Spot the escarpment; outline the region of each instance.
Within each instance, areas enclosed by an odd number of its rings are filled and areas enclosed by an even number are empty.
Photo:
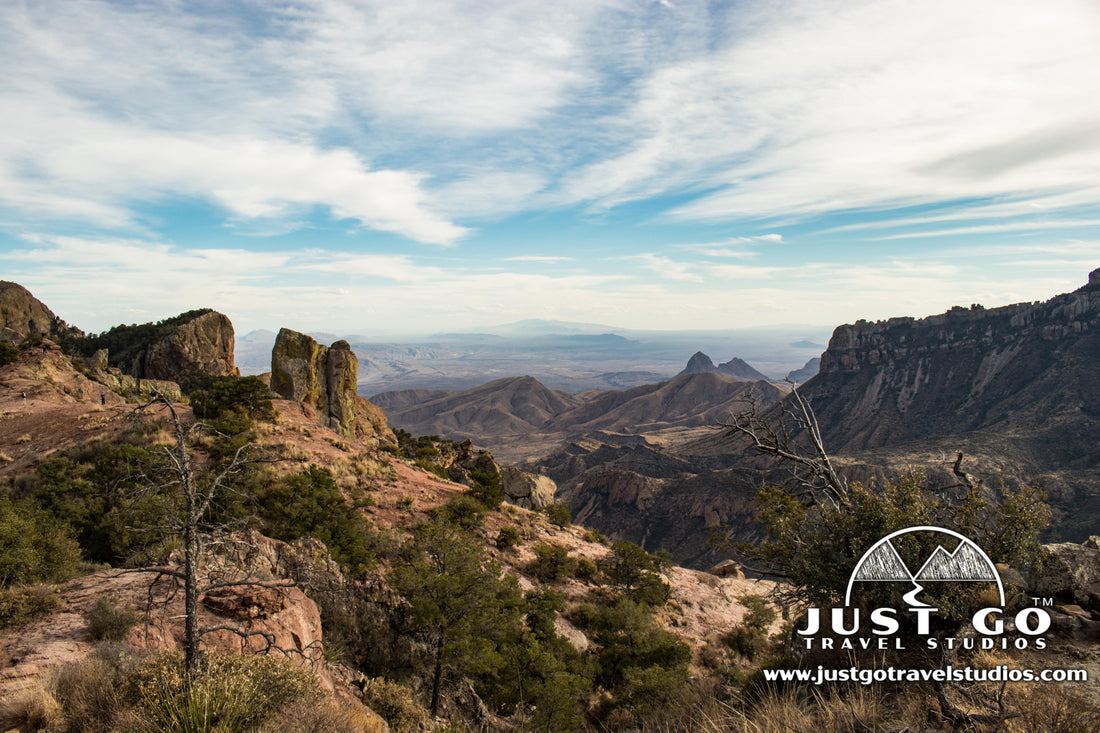
[[[1055,452],[1068,461],[1079,450],[1095,451],[1095,446],[1076,445],[1090,430],[1100,426],[1100,380],[1096,377],[1100,352],[1100,270],[1091,273],[1087,286],[1044,302],[1027,303],[987,309],[976,305],[921,319],[898,318],[872,323],[864,321],[837,327],[821,360],[820,373],[803,386],[803,394],[811,399],[823,432],[832,450],[870,449],[901,442],[996,427],[1023,434],[1042,434]]]

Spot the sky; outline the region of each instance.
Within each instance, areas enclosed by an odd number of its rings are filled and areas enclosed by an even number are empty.
[[[148,1],[0,0],[0,278],[20,282],[69,322],[91,332],[210,306],[230,315],[239,333],[280,327],[361,335],[471,331],[533,317],[606,324],[621,328],[685,330],[804,324],[820,326],[1043,299],[1078,288],[1100,264],[1100,5],[1094,0],[769,0],[734,2],[583,0]]]

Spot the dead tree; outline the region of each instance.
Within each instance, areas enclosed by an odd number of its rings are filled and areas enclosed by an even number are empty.
[[[255,577],[246,571],[237,572],[226,570],[232,563],[226,563],[221,572],[208,574],[205,584],[200,582],[200,574],[209,549],[208,545],[213,538],[222,550],[233,542],[226,525],[211,524],[207,519],[213,502],[222,495],[232,491],[231,479],[255,461],[249,459],[250,442],[239,446],[228,461],[211,475],[202,476],[194,458],[194,437],[207,426],[201,422],[185,423],[171,400],[155,391],[152,399],[138,410],[157,404],[163,405],[168,414],[174,443],[162,448],[166,469],[166,480],[149,480],[150,490],[177,494],[182,504],[180,510],[165,517],[164,526],[156,528],[182,537],[183,566],[166,565],[132,570],[157,574],[150,584],[150,600],[153,586],[162,578],[171,578],[183,585],[184,605],[184,654],[187,673],[192,676],[198,671],[201,639],[205,634],[220,630],[228,631],[244,638],[255,636],[266,637],[269,649],[275,642],[264,633],[223,624],[200,628],[198,612],[200,595],[215,589],[245,586],[275,588],[285,588],[295,585],[290,579],[266,579]]]

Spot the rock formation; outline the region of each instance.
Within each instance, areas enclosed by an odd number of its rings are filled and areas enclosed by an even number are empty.
[[[547,476],[527,472],[514,467],[503,467],[500,472],[506,501],[521,507],[532,509],[540,509],[554,503],[557,488],[555,482]]]
[[[26,336],[34,334],[52,339],[56,341],[66,337],[81,337],[85,334],[78,329],[71,327],[58,317],[44,304],[36,298],[25,288],[14,282],[0,281],[0,339],[20,341]]]
[[[215,311],[210,311],[180,324],[170,333],[148,345],[143,355],[139,377],[179,381],[195,372],[211,376],[239,376],[239,372],[234,363],[234,329],[228,317]]]
[[[322,424],[347,436],[358,437],[374,436],[387,443],[394,442],[384,414],[375,406],[356,394],[358,375],[358,360],[347,341],[340,340],[327,347],[319,344],[310,336],[285,328],[279,332],[272,354],[271,389],[282,398],[304,403],[315,409]]]
[[[872,323],[864,321],[837,327],[821,360],[820,372],[802,390],[812,401],[832,450],[869,448],[930,435],[963,432],[1006,423],[1053,426],[1053,417],[1060,414],[1090,418],[1094,429],[1100,426],[1094,408],[1100,401],[1100,380],[1096,379],[1096,358],[1100,351],[1100,274],[1092,272],[1088,286],[1045,301],[987,309],[977,304],[922,319],[898,318]],[[1068,447],[1062,437],[1055,448],[1063,452]]]
[[[101,363],[105,354],[110,366],[135,379],[152,379],[178,382],[186,391],[200,377],[240,376],[234,361],[234,329],[228,317],[213,310],[203,309],[188,312],[156,323],[117,326],[103,333],[91,336],[82,342],[80,349],[93,363]]]

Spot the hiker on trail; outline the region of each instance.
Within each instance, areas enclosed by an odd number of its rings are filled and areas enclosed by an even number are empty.
[[[25,403],[26,399],[26,392],[24,391],[21,392],[22,399]]]
[[[101,405],[105,405],[106,401],[105,396],[105,392],[101,392]]]

